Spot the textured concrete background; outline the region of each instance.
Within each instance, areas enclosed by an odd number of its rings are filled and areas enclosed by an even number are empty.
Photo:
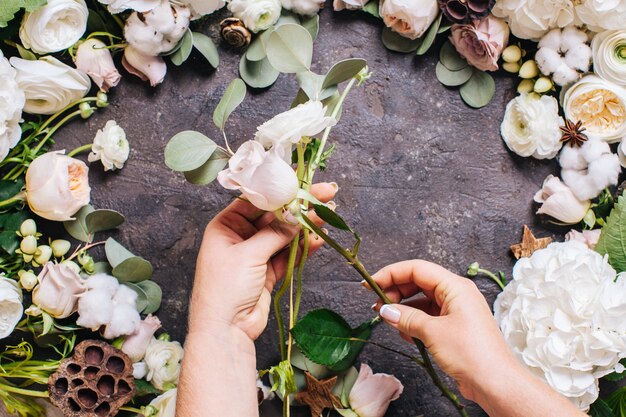
[[[554,164],[516,158],[507,151],[498,133],[506,102],[515,95],[513,79],[497,77],[497,96],[485,109],[473,110],[463,104],[457,91],[441,86],[435,76],[436,54],[420,58],[388,52],[380,42],[381,24],[364,16],[324,10],[321,15],[321,32],[316,44],[313,70],[324,73],[336,61],[350,57],[366,57],[375,77],[349,97],[342,118],[331,139],[338,144],[327,171],[317,178],[339,182],[338,211],[364,237],[360,257],[372,272],[387,264],[415,257],[437,262],[462,275],[471,261],[510,273],[513,262],[507,247],[518,242],[525,222],[542,236],[551,234],[535,223],[531,199],[544,177],[555,170]],[[119,173],[103,175],[100,164],[91,167],[92,201],[97,208],[112,208],[125,213],[128,222],[113,236],[155,265],[155,280],[163,287],[165,296],[159,316],[174,339],[184,341],[188,303],[193,278],[195,258],[205,224],[235,196],[214,184],[203,188],[187,184],[182,175],[169,171],[163,163],[163,149],[169,138],[181,130],[194,129],[218,140],[219,133],[212,123],[212,113],[228,83],[236,76],[240,54],[221,46],[221,67],[214,72],[202,58],[194,55],[181,69],[170,66],[165,82],[155,90],[128,75],[110,96],[111,106],[85,122],[77,122],[57,135],[58,148],[88,143],[108,119],[115,119],[126,131],[133,151],[125,168]],[[308,263],[302,312],[323,306],[337,310],[354,325],[372,316],[369,307],[376,299],[359,285],[360,278],[331,251],[323,250]],[[366,347],[359,360],[370,364],[375,371],[395,374],[405,385],[405,394],[391,406],[388,416],[455,416],[455,412],[439,394],[423,371],[399,357],[374,347]],[[227,131],[236,145],[253,137],[256,126],[288,108],[298,88],[294,77],[284,76],[268,91],[253,91],[229,121]],[[260,369],[279,361],[275,321],[271,316],[269,327],[257,344]],[[387,327],[379,326],[372,337],[406,353],[414,350]],[[477,283],[491,304],[498,291],[496,285],[482,278]],[[219,42],[216,17],[202,24],[200,29]],[[265,404],[261,415],[266,417],[279,415],[279,404]],[[470,406],[472,417],[485,415],[475,406]],[[293,416],[308,416],[304,409]]]

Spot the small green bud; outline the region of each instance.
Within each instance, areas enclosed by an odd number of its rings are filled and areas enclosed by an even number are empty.
[[[33,219],[27,219],[20,225],[20,229],[19,230],[22,237],[30,236],[34,236],[37,232],[37,228],[36,223]]]
[[[98,91],[96,98],[97,96],[96,106],[100,108],[102,108],[107,107],[109,103],[108,101],[108,97],[106,93],[102,91]]]
[[[157,340],[161,341],[165,341],[167,342],[171,341],[171,338],[169,334],[167,333],[161,333],[157,338]]]
[[[58,239],[51,242],[50,246],[52,249],[53,254],[55,258],[60,258],[66,255],[69,251],[71,247],[71,243],[69,241],[61,239]]]
[[[19,273],[17,274],[21,277],[20,278],[19,282],[22,288],[28,291],[31,291],[36,285],[38,281],[37,282],[37,277],[32,270],[30,271],[21,271],[20,270],[21,274]]]
[[[522,51],[520,47],[516,45],[511,45],[509,46],[503,50],[502,55],[502,59],[507,63],[517,63],[522,57]]]
[[[534,90],[535,92],[540,94],[545,93],[549,91],[553,88],[553,84],[552,80],[548,77],[543,76],[539,78],[538,78],[536,82],[534,84]]]
[[[24,237],[20,243],[20,248],[21,252],[25,255],[34,255],[37,250],[37,239],[35,236],[31,235],[26,235],[28,236]]]
[[[502,64],[502,68],[506,71],[513,74],[517,74],[519,72],[520,68],[519,62],[518,64],[517,62],[511,63],[506,62]]]
[[[63,265],[65,265],[73,269],[76,273],[80,273],[81,269],[81,268],[78,264],[73,261],[69,260],[66,260],[60,263]]]
[[[533,80],[528,80],[524,79],[526,80],[522,80],[518,86],[517,91],[521,94],[533,92],[534,84]]]
[[[470,277],[475,277],[477,276],[479,272],[480,266],[478,262],[473,262],[475,263],[470,264],[467,271],[467,276]]]
[[[80,114],[83,119],[88,119],[94,112],[95,111],[88,102],[84,102],[79,105]]]
[[[35,262],[39,265],[43,265],[45,264],[49,261],[52,256],[52,249],[50,246],[46,245],[41,245],[37,247],[37,250],[34,255],[34,262]]]
[[[83,251],[81,251],[78,255],[77,260],[84,270],[86,272],[91,275],[95,270],[95,263],[93,259],[87,252]]]
[[[535,61],[534,60],[531,60],[524,62],[520,68],[519,72],[519,76],[522,78],[527,79],[535,78],[539,75],[539,71]]]

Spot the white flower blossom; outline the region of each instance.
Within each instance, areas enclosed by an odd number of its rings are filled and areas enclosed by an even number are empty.
[[[591,205],[591,200],[580,201],[570,188],[566,185],[557,177],[549,175],[544,181],[541,189],[534,195],[534,201],[543,205],[538,209],[537,214],[545,214],[552,217],[565,224],[576,224],[583,220]]]
[[[608,31],[596,34],[593,39],[592,44],[594,71],[600,77],[608,81],[626,88],[626,29],[620,29],[622,30]]]
[[[572,83],[579,79],[583,73],[588,72],[590,66],[592,53],[590,47],[587,43],[588,39],[587,35],[573,26],[569,26],[562,30],[557,28],[550,31],[542,38],[538,45],[539,48],[535,56],[535,59],[538,67],[544,75],[551,76],[553,80],[557,85],[564,86]]]
[[[574,10],[574,3],[570,0],[539,0],[535,1],[519,0],[498,0],[493,8],[492,12],[495,16],[503,18],[508,21],[512,33],[519,38],[537,41],[545,34],[552,29],[557,28],[563,28],[569,25],[577,25],[579,22]]]
[[[146,379],[159,389],[164,390],[169,387],[177,385],[180,372],[181,363],[183,356],[183,349],[179,342],[164,341],[153,338],[146,350],[144,361],[148,368]]]
[[[604,30],[610,30],[623,29],[626,25],[626,0],[582,0],[574,2],[577,15],[581,23],[586,24],[589,29],[595,32],[600,32]]]
[[[23,314],[23,296],[21,290],[15,281],[0,275],[0,339],[8,337],[13,331],[15,327],[20,320]]]
[[[88,161],[92,162],[100,160],[104,167],[105,171],[119,169],[123,168],[124,164],[128,158],[130,150],[126,135],[123,130],[115,121],[109,120],[103,129],[98,130],[94,139],[91,153],[88,156]]]
[[[440,12],[438,4],[436,0],[381,0],[379,7],[379,13],[385,25],[398,34],[409,39],[416,39],[422,36],[430,26]]]
[[[11,66],[0,50],[0,84],[2,87],[0,90],[0,161],[4,160],[9,152],[20,140],[22,131],[19,124],[22,119],[22,113],[25,103],[25,93],[20,89],[16,80],[16,71]]]
[[[154,399],[150,402],[149,406],[155,408],[157,413],[152,416],[154,417],[175,417],[176,413],[176,407],[177,389],[175,388],[167,391]]]
[[[317,14],[323,6],[326,0],[281,0],[282,7],[300,15],[307,16],[311,16]]]
[[[267,29],[277,22],[281,13],[282,5],[280,0],[231,0],[228,6],[228,10],[237,18],[241,19],[246,27],[253,32],[259,32]]]

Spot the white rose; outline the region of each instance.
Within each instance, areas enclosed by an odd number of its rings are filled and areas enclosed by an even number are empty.
[[[559,115],[559,108],[557,100],[553,97],[545,95],[540,97],[534,94],[522,94],[510,101],[507,106],[501,128],[501,135],[510,150],[521,156],[526,157],[532,156],[538,159],[550,159],[555,157],[562,146],[560,127],[564,125],[564,121]]]
[[[255,33],[267,29],[277,22],[280,16],[282,8],[280,0],[231,0],[228,6],[228,10],[237,18],[241,19],[244,24],[247,28]]]
[[[626,25],[626,0],[583,0],[574,2],[577,15],[582,22],[587,25],[589,29],[595,32],[599,32],[605,30],[612,30],[623,29]]]
[[[142,54],[148,56],[157,56],[172,51],[178,44],[186,32],[189,26],[191,15],[189,7],[172,4],[167,0],[162,0],[158,6],[147,12],[140,15],[136,12],[127,19],[124,30],[125,38],[129,45]]]
[[[124,50],[124,55],[122,59],[122,64],[127,71],[145,81],[149,81],[152,87],[162,83],[167,71],[167,66],[162,57],[156,56],[144,55],[131,46],[127,46]]]
[[[369,0],[333,0],[333,7],[335,11],[340,11],[345,9],[350,10],[361,10]]]
[[[534,197],[534,201],[542,204],[536,214],[546,214],[566,224],[575,224],[580,222],[585,216],[591,205],[589,200],[582,201],[578,199],[569,187],[562,183],[558,177],[550,175],[545,179],[541,190],[536,193]]]
[[[17,71],[16,79],[19,87],[24,92],[26,99],[24,111],[33,114],[52,115],[72,103],[81,99],[89,92],[91,85],[89,77],[85,74],[64,64],[52,56],[46,56],[35,61],[12,57],[9,61]]]
[[[402,36],[411,39],[416,39],[422,36],[436,18],[439,12],[438,4],[436,0],[381,0],[379,8],[379,13],[383,20],[386,26]]]
[[[594,75],[586,75],[562,94],[561,104],[566,118],[575,122],[580,120],[586,129],[587,134],[598,137],[609,143],[617,142],[626,136],[626,89],[604,80]]]
[[[328,127],[336,125],[336,119],[326,116],[326,109],[320,101],[310,101],[299,105],[294,108],[280,114],[258,127],[255,139],[259,142],[267,149],[271,148],[287,162],[291,162],[292,149],[293,145],[299,142],[304,136],[312,137],[318,134]]]
[[[22,119],[22,110],[25,104],[25,97],[24,92],[20,89],[16,80],[16,72],[11,66],[0,50],[0,84],[2,87],[0,90],[0,161],[4,160],[10,149],[14,147],[20,140],[22,131],[19,124]]]
[[[92,151],[88,156],[88,161],[92,162],[100,160],[104,167],[105,171],[119,169],[123,168],[124,164],[128,158],[130,149],[124,130],[114,121],[112,119],[106,123],[105,127],[97,132],[93,142]]]
[[[211,14],[216,11],[224,7],[226,3],[224,0],[184,0],[183,2],[188,5],[192,11],[192,17],[195,19],[207,15]]]
[[[591,63],[592,49],[587,45],[588,39],[587,34],[573,26],[569,26],[562,30],[558,28],[552,30],[542,37],[538,45],[539,48],[535,56],[536,63],[541,72],[545,75],[550,75],[555,83],[561,86],[568,85],[578,80],[582,74],[588,72]]]
[[[106,45],[101,41],[95,38],[92,38],[80,44],[77,49],[74,60],[77,69],[87,74],[102,91],[108,92],[109,88],[117,85],[121,79],[121,76],[114,64],[112,56]]]
[[[183,356],[183,349],[179,342],[163,341],[153,338],[146,350],[144,361],[148,368],[148,373],[145,379],[150,382],[157,388],[161,390],[167,389],[168,386],[177,385],[180,372],[180,366]]]
[[[524,0],[498,0],[492,11],[495,16],[503,18],[508,21],[512,33],[519,38],[537,41],[546,33],[552,29],[557,28],[563,28],[569,25],[574,25],[579,24],[574,9],[574,3],[570,0],[539,0],[531,2]]]
[[[73,215],[90,201],[90,189],[88,181],[88,168],[84,162],[65,155],[61,152],[49,152],[35,159],[30,165],[26,173],[26,197],[31,210],[36,214],[48,220],[61,221],[71,220]]]
[[[317,14],[323,6],[326,0],[281,0],[282,5],[284,9],[290,10],[300,15],[307,16],[311,16]]]
[[[32,292],[32,300],[35,305],[53,317],[61,319],[66,318],[73,314],[77,309],[77,305],[80,295],[85,292],[86,287],[80,275],[72,268],[63,264],[55,264],[49,261],[39,274],[37,278],[38,283]]]
[[[102,4],[106,5],[110,13],[115,14],[120,13],[126,10],[133,10],[139,12],[147,12],[158,6],[161,2],[161,0],[97,0]]]
[[[298,179],[292,167],[273,151],[266,151],[260,143],[255,141],[248,141],[243,144],[229,161],[229,167],[219,173],[217,179],[224,188],[241,191],[244,197],[259,209],[267,211],[275,211],[290,203],[296,198],[299,188]]]
[[[86,31],[89,12],[84,0],[48,0],[47,4],[33,12],[25,14],[19,33],[23,46],[39,54],[46,54],[61,51],[69,48],[77,42]]]
[[[626,29],[621,30],[607,31],[596,34],[593,39],[592,44],[594,72],[602,78],[612,83],[626,87]]]
[[[22,303],[23,297],[22,292],[16,282],[3,276],[0,276],[0,339],[8,337],[13,331],[15,327],[20,320],[23,314],[23,307]]]
[[[177,389],[175,388],[167,391],[154,399],[150,402],[149,407],[153,407],[156,411],[153,417],[176,417],[176,407]]]

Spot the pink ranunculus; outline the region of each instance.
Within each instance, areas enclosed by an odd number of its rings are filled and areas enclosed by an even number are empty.
[[[361,364],[361,366],[358,377],[349,395],[350,408],[360,417],[383,417],[391,401],[397,400],[402,393],[404,388],[402,384],[398,379],[391,375],[381,373],[375,375],[367,364]]]
[[[80,44],[77,49],[74,61],[77,69],[87,74],[102,91],[107,92],[110,87],[114,87],[119,83],[121,76],[114,64],[112,56],[105,43],[95,38],[91,38]]]
[[[165,76],[167,71],[167,67],[165,62],[161,56],[151,56],[145,55],[136,50],[133,46],[127,46],[124,51],[124,55],[122,61],[124,68],[130,73],[137,76],[144,81],[149,81],[153,87],[163,82]]]
[[[148,315],[140,324],[135,332],[126,338],[120,349],[129,356],[133,362],[137,362],[143,359],[147,348],[150,343],[155,332],[161,327],[161,323],[157,316]]]
[[[565,235],[565,241],[578,241],[586,245],[593,250],[597,244],[599,240],[601,233],[601,229],[590,230],[586,230],[579,232],[573,229]]]
[[[68,317],[77,311],[77,305],[80,295],[84,293],[87,288],[83,280],[74,269],[64,264],[55,264],[49,261],[41,271],[38,277],[38,285],[33,289],[32,296],[33,303],[41,309],[53,317],[61,319]]]
[[[451,29],[450,41],[455,47],[459,54],[467,60],[469,64],[482,71],[494,71],[498,69],[498,60],[504,48],[507,46],[509,37],[509,29],[507,24],[502,20],[497,18],[492,15],[489,15],[482,19],[474,21],[469,24],[454,24]]]

